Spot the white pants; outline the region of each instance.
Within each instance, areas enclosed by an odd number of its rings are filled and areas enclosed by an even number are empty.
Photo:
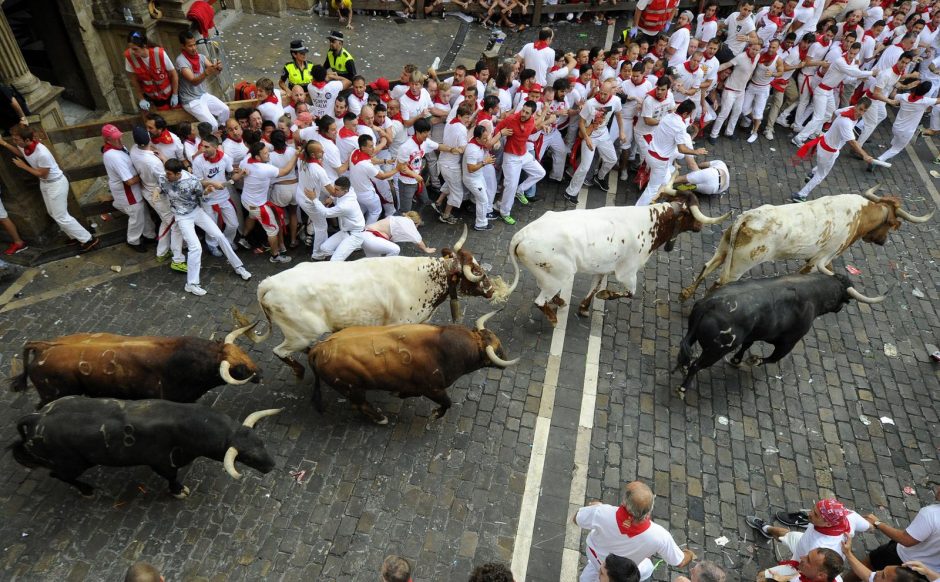
[[[394,215],[396,211],[395,195],[392,190],[391,183],[389,180],[382,180],[378,181],[374,181],[373,183],[380,198],[380,205],[386,217]],[[382,166],[382,171],[388,171],[389,167]]]
[[[886,104],[882,101],[872,100],[871,105],[862,116],[862,120],[864,123],[864,127],[856,142],[861,146],[865,144],[877,127],[887,117]]]
[[[821,86],[817,86],[813,95],[812,102],[812,117],[795,139],[802,142],[821,132],[823,125],[831,116],[835,109],[835,102],[832,90],[825,90]]]
[[[40,181],[40,189],[48,214],[58,225],[63,232],[71,239],[84,243],[90,241],[92,237],[90,233],[73,217],[68,212],[69,181],[63,176],[53,181]]]
[[[363,234],[362,249],[366,257],[397,256],[401,253],[399,245],[387,239],[375,235],[367,232]]]
[[[234,244],[235,237],[238,227],[238,218],[234,207],[229,199],[216,202],[203,202],[203,209],[217,224],[221,221],[224,226],[223,235],[230,245]],[[213,248],[218,248],[220,244],[214,239],[207,236],[206,241],[207,245]]]
[[[207,92],[200,97],[187,103],[183,104],[183,109],[201,122],[211,123],[213,131],[217,130],[219,126],[223,126],[230,116],[230,112],[228,106],[213,95]]]
[[[887,161],[899,154],[911,141],[915,133],[914,131],[900,132],[895,128],[893,127],[891,143],[890,147],[877,158],[882,161]]]
[[[588,555],[587,563],[579,578],[579,582],[596,582],[599,580],[600,570],[596,560],[592,555]],[[650,579],[654,570],[651,560],[648,558],[641,561],[637,564],[641,582]]]
[[[667,181],[674,168],[672,160],[662,160],[653,156],[647,151],[646,162],[650,172],[648,183],[640,198],[636,201],[636,206],[642,206],[649,205],[658,193],[660,189]]]
[[[580,159],[578,167],[565,191],[569,196],[578,197],[596,153],[600,152],[602,163],[594,176],[601,177],[606,176],[617,161],[617,153],[612,143],[606,136],[599,139],[592,138],[594,149],[588,149],[586,141],[582,140],[580,147]]]
[[[439,163],[439,167],[441,175],[445,183],[444,187],[448,190],[447,205],[455,208],[459,208],[463,202],[464,194],[462,179],[462,175],[460,163],[456,164],[444,163]],[[366,223],[371,224],[368,220]]]
[[[836,160],[839,156],[839,152],[830,152],[819,146],[816,150],[816,164],[813,170],[813,176],[809,182],[799,191],[798,195],[804,198],[808,196],[823,180],[831,170]]]
[[[611,122],[608,134],[612,143],[614,143],[620,138],[620,127],[616,117],[614,117]],[[625,132],[626,140],[621,141],[619,148],[622,152],[628,150],[632,147],[634,133],[631,126]],[[628,125],[632,125],[632,121],[625,119],[625,121]]]
[[[635,146],[639,161],[641,162],[645,161],[646,155],[649,145],[646,140],[643,134],[638,131],[634,130],[634,138],[633,142]]]
[[[157,213],[161,220],[161,223],[157,229],[157,241],[156,256],[161,257],[170,249],[172,253],[172,262],[181,263],[186,260],[183,254],[183,241],[181,232],[172,212],[168,201],[164,197],[159,197],[154,201],[147,197],[147,202]]]
[[[135,245],[140,244],[140,239],[142,235],[150,238],[156,237],[155,227],[150,216],[147,205],[142,200],[138,200],[133,204],[128,204],[126,200],[115,198],[113,202],[114,207],[128,216],[128,223],[126,240],[128,244]]]
[[[713,138],[717,138],[723,125],[727,122],[727,126],[725,132],[725,136],[732,136],[743,106],[744,96],[743,92],[730,89],[726,87],[722,94],[720,109],[717,119],[714,121],[710,135]]]
[[[940,130],[940,108],[932,107],[931,111],[929,129],[935,131]],[[936,86],[932,89],[931,93],[938,91],[938,87]]]
[[[551,150],[552,162],[552,171],[550,177],[551,179],[559,181],[563,179],[563,173],[566,159],[567,148],[560,130],[556,130],[544,136],[539,160]]]
[[[705,194],[712,195],[720,193],[721,188],[719,170],[712,168],[706,168],[690,172],[686,176],[688,183],[695,185],[697,194]]]
[[[530,153],[519,155],[510,154],[504,152],[502,168],[504,178],[502,199],[500,205],[500,213],[504,216],[510,216],[516,192],[526,192],[545,176],[545,171]],[[522,170],[526,172],[527,177],[520,185],[519,181]]]
[[[377,221],[382,212],[382,206],[381,201],[377,193],[374,191],[356,192],[357,201],[364,216],[365,224],[368,225]]]
[[[818,83],[818,77],[814,76],[807,78],[803,76],[800,81],[800,91],[799,98],[796,104],[796,114],[794,118],[793,124],[801,129],[806,119],[806,111],[813,99],[815,88]],[[817,81],[812,80],[817,78]]]
[[[474,202],[476,209],[474,226],[479,227],[484,227],[488,224],[487,214],[490,210],[495,192],[491,194],[487,191],[486,185],[483,176],[476,176],[482,172],[482,168],[476,172],[465,177],[464,182],[464,186]]]
[[[297,193],[296,200],[301,209],[308,215],[313,232],[313,240],[311,257],[317,259],[322,259],[328,256],[322,252],[321,248],[328,238],[328,226],[326,218],[317,208],[310,199],[306,198],[305,194]]]
[[[762,120],[764,111],[770,94],[770,85],[761,86],[750,84],[747,88],[742,109],[743,113],[755,120]]]
[[[187,215],[176,215],[175,218],[188,248],[187,261],[187,283],[193,285],[200,285],[200,275],[202,248],[195,231],[197,226],[205,232],[207,237],[212,237],[219,241],[221,249],[229,263],[235,269],[243,266],[242,262],[237,256],[217,225],[199,206]]]
[[[361,231],[355,232],[339,231],[327,239],[323,244],[320,249],[322,253],[332,255],[330,261],[345,261],[348,256],[363,246],[364,238],[367,234]]]

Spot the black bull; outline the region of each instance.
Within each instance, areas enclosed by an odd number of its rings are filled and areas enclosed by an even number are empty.
[[[758,340],[774,345],[774,351],[766,358],[752,356],[748,363],[754,365],[776,362],[788,354],[811,328],[815,319],[821,315],[840,311],[852,298],[869,303],[880,302],[884,297],[869,298],[857,293],[846,276],[815,273],[735,282],[719,289],[695,303],[689,318],[689,330],[681,342],[677,368],[688,368],[679,391],[684,391],[692,386],[697,372],[714,364],[725,355],[738,350],[729,363],[739,367],[746,351]],[[692,346],[697,341],[703,353],[692,363]]]
[[[86,470],[97,465],[117,467],[147,465],[168,481],[170,494],[178,498],[185,498],[190,491],[177,480],[178,470],[202,456],[223,462],[226,471],[234,478],[241,477],[234,467],[235,458],[264,474],[271,471],[276,463],[252,428],[259,419],[276,414],[281,410],[266,410],[253,413],[240,424],[226,415],[201,405],[176,403],[163,400],[147,400],[125,401],[113,399],[68,396],[51,402],[38,411],[21,417],[16,425],[21,440],[11,445],[14,458],[22,465],[31,468],[48,467],[51,476],[74,486],[85,496],[93,495],[93,487],[77,479]]]

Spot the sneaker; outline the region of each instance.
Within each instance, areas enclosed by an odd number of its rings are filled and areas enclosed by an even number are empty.
[[[525,206],[529,204],[529,201],[522,192],[517,192],[515,196],[519,203]]]
[[[766,521],[756,516],[746,516],[745,520],[748,525],[753,528],[760,532],[764,537],[768,539],[772,539],[772,536],[770,534],[766,533],[765,528],[769,527]]]
[[[609,187],[607,181],[603,179],[596,175],[592,183],[601,190],[606,193],[609,192]]]
[[[797,147],[802,147],[804,143],[803,141],[799,140],[797,136],[795,136],[791,139],[791,143]]]
[[[755,142],[758,138],[758,134],[756,133],[751,133],[746,142],[750,144]]]
[[[486,218],[489,220],[495,220],[500,218],[500,215],[494,210],[486,214]]]
[[[797,194],[799,193],[794,193],[790,198],[791,202],[799,203],[806,202],[807,198],[808,197],[802,197]]]
[[[138,244],[126,243],[128,247],[139,253],[143,253],[147,250],[143,242],[136,243]]]
[[[243,248],[246,249],[251,249],[252,247],[251,243],[246,238],[242,237],[244,238],[240,238],[237,244]]]
[[[696,189],[696,184],[687,183],[685,184],[680,184],[674,188],[678,191],[692,191]]]
[[[516,224],[516,220],[512,217],[509,215],[505,215],[501,217],[504,222],[509,225],[513,225]]]
[[[623,181],[627,180],[629,176],[629,172],[626,170],[622,170],[624,171],[618,171],[619,176],[619,180]]]
[[[158,263],[163,263],[172,258],[172,250],[168,250],[162,255],[157,255],[156,259]]]
[[[186,273],[188,269],[187,263],[183,262],[171,262],[170,269],[176,271]]]
[[[191,284],[187,283],[184,287],[184,290],[187,292],[197,296],[203,296],[207,293],[200,285],[196,284]]]
[[[219,247],[215,247],[209,246],[208,249],[211,255],[215,257],[221,257],[224,255]]]
[[[708,143],[712,145],[715,145],[717,142],[717,137],[713,136],[710,135],[707,139]]]
[[[313,253],[315,254],[311,254],[311,260],[315,262],[325,261],[330,259],[330,255],[318,253]]]
[[[444,214],[441,208],[437,203],[438,202],[432,202],[429,205],[439,216]]]
[[[476,225],[472,228],[476,231],[488,231],[493,229],[494,227],[492,224],[488,223],[484,226],[476,226]]]
[[[246,270],[244,266],[238,267],[235,271],[242,279],[246,281],[250,280],[252,276],[251,273]]]
[[[85,253],[97,247],[100,243],[100,238],[96,237],[80,245],[79,253]]]
[[[451,215],[442,214],[438,216],[439,221],[443,223],[452,225],[457,224],[461,221]]]
[[[27,249],[28,249],[28,245],[24,242],[16,243],[11,244],[3,253],[5,255],[10,256],[18,253]]]
[[[811,173],[807,174],[804,179],[804,183],[808,183],[813,178],[814,174],[812,171]]]
[[[764,132],[764,136],[766,139],[771,141],[774,140],[774,134],[772,130],[768,128],[768,130]]]
[[[282,263],[286,264],[291,262],[292,258],[289,256],[281,254],[277,254],[279,255],[274,255],[270,257],[269,261],[272,263]]]
[[[934,164],[936,164],[940,165],[940,156],[937,156],[933,161]]]
[[[576,196],[570,196],[565,193],[563,196],[564,198],[569,204],[576,205],[578,204],[578,197]]]
[[[775,514],[776,520],[782,524],[789,527],[806,527],[809,525],[808,514],[802,510],[801,511],[793,512],[780,511]]]

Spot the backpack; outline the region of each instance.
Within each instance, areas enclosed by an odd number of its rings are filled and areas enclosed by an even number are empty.
[[[243,100],[250,100],[257,99],[257,89],[254,83],[247,81],[240,81],[234,84],[234,98],[236,101]]]

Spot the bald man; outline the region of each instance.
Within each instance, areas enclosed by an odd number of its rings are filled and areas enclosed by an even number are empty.
[[[695,554],[689,550],[680,549],[669,532],[650,520],[656,497],[647,485],[638,480],[625,485],[620,506],[612,506],[596,500],[578,510],[571,521],[583,529],[590,530],[586,542],[587,563],[580,577],[580,582],[594,582],[598,579],[601,566],[609,553],[631,559],[638,565],[641,580],[647,580],[652,576],[653,568],[650,556],[657,555],[670,565],[676,567],[685,567],[695,558]]]

